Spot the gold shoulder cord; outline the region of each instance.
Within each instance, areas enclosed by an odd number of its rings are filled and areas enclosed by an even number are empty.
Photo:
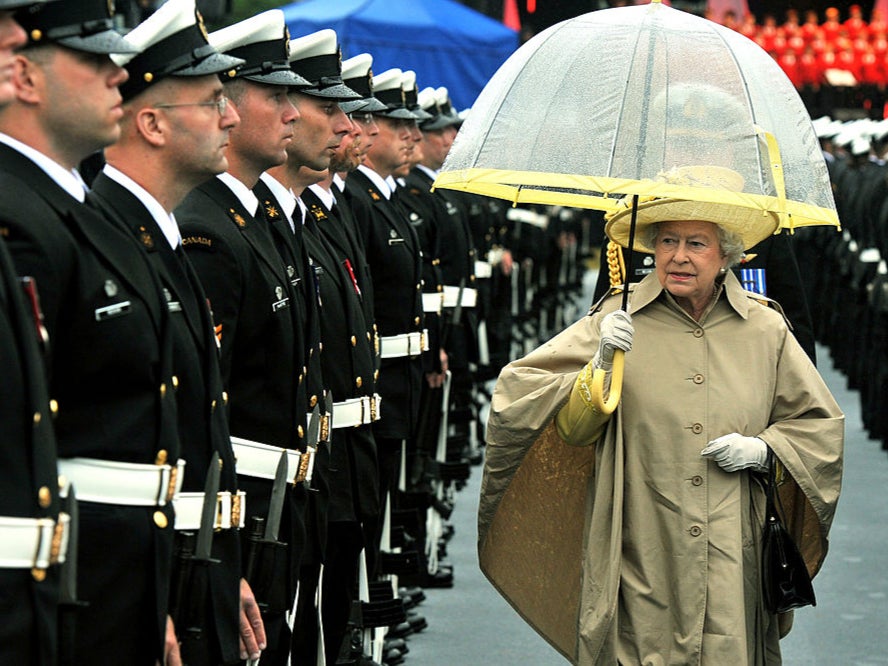
[[[616,287],[622,285],[625,279],[626,271],[623,254],[620,245],[610,240],[607,245],[606,254],[609,279],[611,287]]]

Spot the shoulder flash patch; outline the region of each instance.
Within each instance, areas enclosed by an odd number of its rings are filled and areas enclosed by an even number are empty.
[[[207,237],[194,235],[195,236],[187,236],[183,237],[182,242],[183,247],[192,247],[212,248],[213,244],[213,240]]]

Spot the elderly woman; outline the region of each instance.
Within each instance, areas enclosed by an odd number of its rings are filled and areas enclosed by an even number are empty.
[[[619,310],[620,297],[609,296],[552,341],[503,369],[493,397],[479,519],[479,550],[482,568],[495,585],[533,626],[574,664],[780,664],[780,628],[792,623],[769,613],[763,605],[760,569],[764,495],[760,482],[770,449],[786,471],[780,490],[790,528],[812,574],[820,569],[840,488],[844,416],[775,305],[743,289],[729,268],[744,251],[776,230],[776,217],[721,204],[656,199],[638,204],[638,238],[655,256],[657,269],[634,287],[629,300],[630,316]],[[596,368],[609,371],[615,349],[627,350],[621,403],[612,415],[598,412],[589,379]],[[710,167],[688,167],[678,175],[695,179],[698,185],[739,190],[734,171]],[[605,227],[610,239],[628,245],[629,209],[613,214]]]

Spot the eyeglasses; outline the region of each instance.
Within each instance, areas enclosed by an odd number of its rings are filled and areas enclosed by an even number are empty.
[[[178,103],[160,104],[156,104],[154,108],[172,108],[198,106],[203,107],[215,107],[220,116],[224,116],[226,112],[228,103],[228,97],[222,96],[216,100],[208,102]]]

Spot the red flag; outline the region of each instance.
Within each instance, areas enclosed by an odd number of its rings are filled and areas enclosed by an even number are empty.
[[[521,28],[520,16],[517,4],[517,0],[504,0],[503,23],[508,27],[516,31],[520,32]]]

